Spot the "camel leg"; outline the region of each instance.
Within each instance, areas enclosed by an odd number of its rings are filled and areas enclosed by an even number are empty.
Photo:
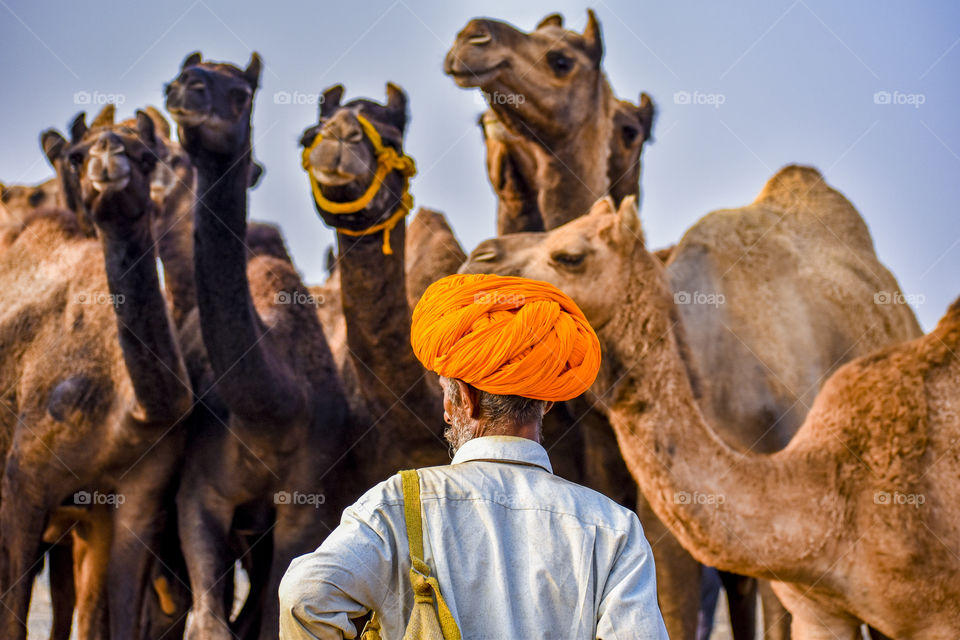
[[[73,558],[72,548],[67,539],[60,543],[51,545],[48,550],[48,556],[52,613],[52,624],[50,636],[50,640],[70,640],[73,612],[76,605],[76,595],[74,583]]]
[[[262,622],[262,613],[269,591],[271,574],[274,552],[273,537],[272,533],[267,535],[255,536],[245,555],[245,567],[248,573],[250,588],[247,598],[234,624],[234,631],[239,638],[246,640],[254,640],[258,637]]]
[[[674,640],[693,640],[696,636],[699,606],[700,578],[701,566],[680,544],[655,515],[644,497],[639,495],[637,505],[637,512],[643,526],[644,532],[653,550],[656,569],[658,599],[662,615],[670,638]]]
[[[764,638],[771,640],[790,640],[791,616],[774,592],[769,581],[762,580],[758,582],[758,591],[761,601],[763,613]]]
[[[141,637],[147,640],[169,640],[183,637],[191,601],[188,576],[180,546],[174,507],[172,502],[168,508],[159,545],[160,557],[153,561],[150,571],[150,579],[143,605],[141,629]]]
[[[796,640],[860,640],[861,636],[859,620],[842,611],[837,610],[815,601],[807,595],[803,587],[784,583],[772,583],[773,590],[791,614],[791,639]]]
[[[231,551],[230,530],[235,506],[219,495],[210,484],[198,486],[194,483],[184,483],[177,497],[178,513],[178,523],[182,548],[188,571],[193,598],[192,609],[193,617],[187,631],[186,640],[232,640],[233,636],[228,623],[229,611],[225,610],[225,592],[228,575],[233,569],[234,555]]]
[[[756,636],[756,617],[757,583],[756,579],[727,572],[720,570],[719,575],[727,596],[728,606],[734,640],[753,640]]]
[[[42,542],[46,512],[43,496],[37,496],[38,483],[31,483],[32,476],[21,469],[15,457],[11,456],[6,465],[2,486],[3,501],[0,505],[0,570],[0,619],[0,636],[7,640],[25,640],[27,632],[26,624],[34,580],[43,563]]]
[[[75,588],[77,596],[78,640],[95,640],[106,637],[109,628],[107,615],[106,592],[106,584],[112,536],[112,517],[106,506],[95,506],[84,514],[73,531],[73,557]]]
[[[309,505],[277,505],[277,521],[273,531],[274,551],[270,569],[270,578],[266,588],[259,636],[260,640],[272,640],[278,637],[279,629],[279,586],[283,576],[293,559],[316,549],[331,530],[321,523],[316,509]]]

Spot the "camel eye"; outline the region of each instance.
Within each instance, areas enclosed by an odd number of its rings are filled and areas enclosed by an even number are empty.
[[[84,155],[81,151],[77,151],[69,154],[68,159],[69,162],[73,167],[78,168],[83,164],[84,159]]]
[[[546,56],[548,64],[556,75],[563,76],[570,72],[573,67],[573,60],[569,57],[562,53],[557,51],[550,51]]]
[[[362,142],[363,138],[363,131],[357,130],[352,132],[346,137],[346,141],[354,144]]]
[[[40,205],[43,201],[45,199],[45,195],[43,191],[38,190],[31,193],[28,197],[28,201],[31,206],[36,207]]]
[[[625,146],[630,147],[636,140],[639,135],[639,130],[635,127],[628,125],[626,125],[621,128],[621,133]]]
[[[561,251],[553,253],[551,256],[552,261],[559,266],[568,269],[575,269],[582,266],[585,260],[586,255],[582,253],[570,253]]]

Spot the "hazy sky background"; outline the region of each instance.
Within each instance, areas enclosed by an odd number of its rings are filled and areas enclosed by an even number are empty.
[[[814,165],[854,203],[869,225],[881,260],[894,272],[926,329],[930,329],[960,291],[960,68],[960,2],[879,0],[835,2],[829,0],[695,1],[495,1],[470,2],[397,0],[321,2],[292,1],[49,2],[0,0],[0,57],[3,61],[1,181],[38,182],[52,174],[38,147],[38,133],[50,125],[63,129],[79,109],[94,113],[111,94],[121,97],[123,118],[147,103],[162,106],[162,84],[172,79],[186,53],[199,49],[208,58],[246,64],[252,49],[260,52],[266,65],[255,107],[255,153],[268,172],[251,199],[251,217],[278,223],[308,284],[324,280],[323,255],[334,236],[315,215],[296,144],[301,130],[316,121],[315,95],[330,84],[344,83],[348,99],[362,95],[383,101],[385,81],[399,83],[409,95],[411,115],[405,146],[421,170],[411,185],[417,204],[445,211],[467,251],[494,232],[495,201],[486,177],[481,136],[475,122],[483,107],[478,90],[460,90],[442,72],[442,61],[458,30],[473,16],[495,17],[529,31],[548,12],[563,12],[568,27],[582,31],[587,6],[594,7],[603,27],[606,71],[617,95],[634,100],[642,90],[651,94],[659,107],[654,140],[644,151],[642,215],[651,247],[673,244],[692,223],[710,210],[748,204],[778,167],[794,162]],[[711,104],[679,104],[674,95],[712,95]],[[275,100],[279,91],[291,94],[290,105]]]

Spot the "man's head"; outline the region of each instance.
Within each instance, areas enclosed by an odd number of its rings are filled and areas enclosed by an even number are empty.
[[[414,352],[426,368],[440,374],[444,393],[445,420],[450,426],[446,435],[455,449],[471,438],[487,435],[514,435],[539,441],[542,417],[555,401],[569,400],[583,393],[595,379],[601,359],[598,339],[575,302],[551,284],[522,278],[476,274],[447,276],[428,287],[413,313],[411,340]]]
[[[443,391],[444,419],[449,426],[443,434],[455,451],[470,439],[483,436],[502,435],[524,437],[540,442],[542,438],[541,428],[543,416],[552,408],[553,402],[512,395],[499,395],[480,390],[458,379],[441,377],[440,382]]]

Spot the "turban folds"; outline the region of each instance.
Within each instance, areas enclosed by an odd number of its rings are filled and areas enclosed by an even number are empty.
[[[583,393],[594,381],[600,365],[600,342],[580,309],[571,298],[549,283],[524,278],[484,274],[458,275],[446,276],[430,286],[417,304],[412,316],[411,343],[415,355],[425,367],[444,377],[457,378],[481,390],[498,395],[515,395],[547,401],[569,400]]]

